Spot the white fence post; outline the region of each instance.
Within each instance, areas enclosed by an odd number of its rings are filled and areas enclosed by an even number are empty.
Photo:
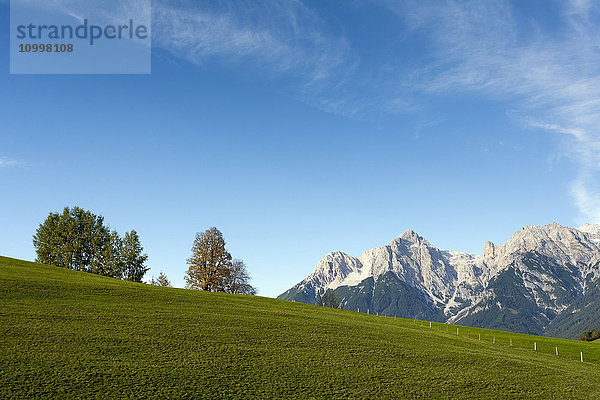
[[[493,344],[495,344],[495,335],[493,338]]]
[[[581,362],[584,362],[583,354],[584,353],[580,352],[580,358]]]
[[[537,344],[538,343],[534,342],[534,351],[537,351]]]
[[[456,333],[458,336],[459,334],[459,329],[457,326]]]
[[[558,356],[559,354],[558,349],[559,348],[555,347],[555,355]]]

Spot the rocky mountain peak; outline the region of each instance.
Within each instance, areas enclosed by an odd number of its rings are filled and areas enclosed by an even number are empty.
[[[413,230],[409,229],[404,232],[387,245],[393,248],[398,248],[399,245],[403,247],[409,247],[413,245],[419,245],[417,246],[423,245],[429,247],[434,247],[428,241]]]
[[[577,229],[553,223],[543,226],[525,226],[513,234],[507,242],[501,245],[485,242],[483,256],[449,250],[440,250],[410,228],[387,245],[367,250],[357,258],[338,251],[329,253],[318,262],[312,274],[282,295],[283,299],[315,303],[326,290],[333,290],[340,300],[343,308],[393,314],[398,316],[428,318],[441,321],[480,325],[485,321],[491,321],[490,327],[518,330],[531,333],[542,333],[558,315],[567,315],[573,302],[585,296],[593,297],[597,286],[600,295],[600,225],[587,224]]]
[[[590,238],[593,241],[597,244],[600,244],[600,225],[596,224],[585,224],[576,229],[582,232],[587,233]]]
[[[408,229],[399,236],[397,237],[400,239],[402,239],[414,242],[418,241],[421,237],[415,231],[411,229]]]
[[[318,263],[310,277],[318,278],[321,282],[326,283],[338,280],[342,280],[354,271],[359,270],[361,266],[354,257],[352,257],[340,251],[334,251],[325,255]]]
[[[515,232],[507,242],[495,250],[495,255],[499,254],[504,257],[508,257],[533,251],[558,260],[561,262],[573,264],[589,262],[592,254],[600,250],[595,242],[594,243],[586,233],[574,228],[563,226],[557,223],[553,223],[543,226],[525,226],[519,231]]]
[[[598,224],[591,224],[587,223],[589,224],[584,224],[578,228],[577,229],[584,232],[593,234],[600,235],[600,225]]]
[[[492,242],[487,240],[484,244],[484,259],[491,259],[495,257],[496,255],[496,245]]]

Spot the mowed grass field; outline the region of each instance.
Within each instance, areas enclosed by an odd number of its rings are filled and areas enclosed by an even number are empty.
[[[334,398],[523,398],[564,399],[600,398],[600,344],[539,337],[464,327],[449,326],[418,321],[368,315],[259,297],[210,293],[137,284],[8,258],[0,258],[0,398],[274,398],[315,399]],[[582,350],[585,362],[579,362]],[[539,351],[532,351],[536,341]]]

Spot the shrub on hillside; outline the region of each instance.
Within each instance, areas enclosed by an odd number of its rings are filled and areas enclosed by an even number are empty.
[[[592,341],[597,339],[600,338],[600,331],[596,329],[591,329],[593,330],[587,330],[582,333],[580,337],[580,340],[585,341]]]
[[[333,290],[329,289],[321,296],[317,298],[317,305],[333,308],[340,308],[341,302],[337,295],[335,294]]]

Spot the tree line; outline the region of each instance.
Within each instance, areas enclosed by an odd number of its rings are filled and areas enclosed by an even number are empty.
[[[33,242],[37,255],[37,262],[131,281],[140,282],[149,268],[145,265],[148,256],[143,251],[138,234],[134,229],[122,236],[104,224],[104,217],[76,207],[71,208],[65,207],[62,213],[50,213],[46,220],[39,226],[33,238]]]
[[[122,236],[104,224],[104,217],[78,207],[65,207],[62,213],[50,213],[44,222],[40,224],[33,238],[33,243],[37,256],[37,262],[141,283],[145,273],[150,269],[145,265],[149,255],[144,253],[138,234],[134,229]],[[186,288],[207,291],[254,295],[257,290],[249,283],[250,277],[245,264],[241,259],[233,259],[226,247],[226,243],[221,232],[217,228],[213,227],[201,233],[197,233],[192,248],[192,254],[186,262],[189,266],[185,275]],[[171,283],[165,274],[161,271],[157,279],[153,277],[149,283],[154,285],[172,287]]]

